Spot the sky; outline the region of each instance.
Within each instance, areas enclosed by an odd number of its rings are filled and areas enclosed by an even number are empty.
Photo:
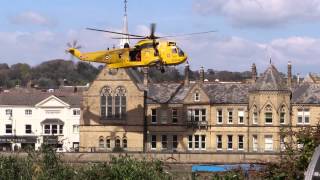
[[[182,37],[173,39],[188,55],[188,61],[192,69],[197,69],[202,66],[206,69],[238,71],[250,70],[252,63],[256,63],[259,73],[263,72],[269,64],[271,58],[272,63],[282,72],[286,72],[287,63],[291,61],[293,68],[293,73],[304,75],[310,72],[319,73],[320,61],[320,0],[193,0],[128,0],[128,10],[129,32],[148,35],[150,23],[157,23],[156,34],[161,35],[171,35],[214,30],[218,32],[190,37]],[[54,59],[70,59],[69,55],[65,54],[66,43],[77,39],[83,51],[92,51],[105,49],[119,44],[118,40],[111,39],[114,35],[86,30],[87,27],[121,31],[123,24],[124,5],[123,0],[79,0],[75,1],[67,0],[0,0],[0,63],[7,63],[11,65],[18,62],[36,65],[42,62]]]

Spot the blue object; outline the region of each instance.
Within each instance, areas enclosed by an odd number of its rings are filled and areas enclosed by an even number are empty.
[[[245,171],[253,170],[257,171],[262,170],[260,169],[264,166],[257,164],[226,164],[224,165],[193,165],[192,168],[192,172],[222,172],[229,171],[235,169],[237,169]]]

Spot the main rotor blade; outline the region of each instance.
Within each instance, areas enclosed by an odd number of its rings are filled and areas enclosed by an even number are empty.
[[[145,36],[140,35],[130,34],[118,32],[105,30],[98,29],[92,28],[85,28],[88,30],[97,31],[101,32],[105,32],[114,34],[125,35],[134,37],[138,37],[145,38]]]
[[[157,38],[164,38],[175,37],[190,36],[195,35],[206,34],[216,32],[218,31],[213,30],[212,31],[200,32],[193,33],[183,34],[174,35],[166,36],[162,36]]]
[[[151,39],[155,37],[154,35],[155,33],[156,25],[157,24],[153,23],[150,25],[150,37]]]
[[[112,39],[148,39],[144,37],[131,37],[127,38],[121,37],[112,37]]]

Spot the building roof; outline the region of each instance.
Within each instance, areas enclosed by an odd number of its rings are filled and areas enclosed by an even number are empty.
[[[269,66],[263,74],[263,75],[259,77],[252,90],[263,91],[279,91],[288,90],[285,79],[284,79],[275,67],[274,65],[270,64]]]
[[[180,83],[151,83],[148,85],[147,92],[147,103],[166,103],[174,97],[177,93],[178,92],[181,85]]]
[[[320,84],[307,83],[303,83],[295,87],[292,92],[292,102],[298,104],[320,104]]]
[[[33,106],[47,98],[53,95],[65,102],[69,104],[72,107],[80,107],[81,100],[82,96],[83,95],[79,93],[61,92],[62,91],[54,92],[43,92],[39,90],[33,89],[20,88],[18,89],[13,89],[8,92],[4,92],[0,93],[0,105],[4,105],[23,106]]]

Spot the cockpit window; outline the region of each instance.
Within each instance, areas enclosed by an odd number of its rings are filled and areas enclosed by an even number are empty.
[[[184,53],[178,46],[177,49],[179,56],[182,56],[180,57],[184,56]]]
[[[176,48],[172,48],[172,52],[173,54],[177,54],[177,49]]]

